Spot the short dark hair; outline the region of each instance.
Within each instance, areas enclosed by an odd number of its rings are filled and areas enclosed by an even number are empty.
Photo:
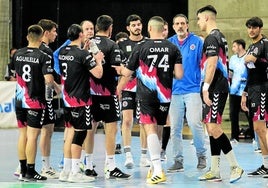
[[[96,21],[96,30],[99,31],[107,31],[111,24],[112,26],[113,22],[113,19],[108,15],[102,15],[98,17]]]
[[[136,21],[140,20],[142,23],[142,20],[140,16],[136,14],[131,14],[133,15],[129,15],[126,20],[126,25],[129,26],[130,24],[130,22],[135,21]]]
[[[115,39],[116,41],[122,38],[127,38],[130,36],[125,32],[119,32],[115,35]]]
[[[68,28],[67,33],[67,37],[72,41],[73,41],[79,38],[79,35],[82,31],[82,27],[78,24],[73,24]]]
[[[54,21],[47,19],[42,19],[38,22],[38,26],[39,24],[43,29],[45,31],[50,31],[54,28],[58,28],[58,26]]]
[[[36,25],[30,25],[27,30],[28,31],[28,35],[31,34],[33,34],[39,36],[43,35],[43,31],[44,31],[42,27],[40,25],[34,24]]]
[[[263,22],[261,18],[257,17],[253,17],[247,20],[245,25],[247,26],[245,27],[258,27],[262,28],[263,26]]]
[[[205,6],[201,8],[197,11],[197,14],[201,13],[205,11],[209,11],[215,13],[213,14],[217,15],[217,12],[215,8],[211,5],[206,5],[208,6]]]
[[[242,45],[243,49],[247,48],[246,47],[246,43],[245,40],[241,39],[237,39],[232,42],[234,43],[238,43],[236,44]]]

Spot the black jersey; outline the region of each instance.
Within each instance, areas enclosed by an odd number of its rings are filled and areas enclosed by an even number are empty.
[[[89,105],[91,104],[90,91],[90,85],[89,80],[90,74],[89,70],[90,70],[96,66],[96,62],[91,53],[76,46],[66,46],[61,49],[59,53],[59,61],[61,77],[61,81],[62,87],[64,105],[67,107],[76,107]]]
[[[262,39],[255,43],[250,45],[247,51],[247,54],[250,54],[257,58],[256,62],[254,63],[255,67],[256,68],[247,68],[248,70],[248,78],[247,85],[249,86],[258,84],[257,85],[264,83],[268,81],[268,59],[267,55],[268,49],[268,41],[266,38],[262,38]]]
[[[201,63],[201,79],[202,83],[204,81],[206,68],[207,58],[213,56],[218,56],[218,60],[217,62],[216,69],[211,85],[210,83],[209,91],[218,92],[225,92],[223,93],[229,92],[228,73],[228,47],[227,42],[224,36],[218,29],[213,29],[210,33],[205,39],[203,47],[203,51]]]
[[[47,43],[42,42],[39,48],[41,50],[48,54],[50,56],[51,56],[52,59],[51,62],[52,67],[54,67],[54,58],[52,49],[46,44]],[[60,84],[60,78],[59,76],[54,69],[52,70],[54,70],[53,73],[54,80],[59,84]]]
[[[142,40],[138,41],[133,41],[128,38],[125,40],[121,41],[118,43],[119,47],[124,53],[124,55],[128,58],[133,50],[134,46],[139,42],[140,42],[146,38],[144,37],[143,36]]]
[[[45,107],[45,84],[44,75],[48,74],[52,74],[53,68],[51,65],[51,57],[39,49],[37,48],[30,48],[26,47],[21,49],[20,49],[15,53],[11,62],[11,70],[15,70],[17,79],[16,92],[16,106],[22,108],[37,109],[41,109]]]
[[[129,58],[130,55],[133,50],[134,46],[139,42],[140,42],[146,38],[144,37],[143,36],[142,40],[138,41],[133,41],[128,38],[125,40],[119,42],[118,44],[120,48],[123,52],[125,56],[125,57]],[[136,80],[137,82],[136,78],[136,74],[134,73],[133,72],[132,78],[125,86],[123,89],[123,91],[127,91],[136,92],[136,84],[137,86]]]
[[[133,71],[136,71],[137,83],[137,99],[142,101],[153,102],[168,103],[171,99],[172,83],[174,75],[174,64],[182,64],[182,57],[180,52],[178,48],[173,44],[167,40],[156,40],[146,39],[135,46],[132,53],[129,58],[129,62],[127,68]]]
[[[116,70],[111,66],[120,66],[121,62],[121,55],[119,47],[115,42],[108,38],[104,36],[95,36],[92,40],[95,42],[99,49],[103,52],[105,61],[103,65],[103,74],[102,78],[99,79],[91,76],[90,78],[91,90],[91,94],[93,95],[108,96],[115,95],[117,83],[117,78],[118,76]]]

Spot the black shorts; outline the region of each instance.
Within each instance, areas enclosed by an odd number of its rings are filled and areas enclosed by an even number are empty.
[[[44,109],[32,109],[20,108],[16,107],[16,114],[18,126],[18,128],[22,128],[27,126],[35,128],[39,128],[41,129],[43,124],[45,111]]]
[[[137,114],[139,114],[139,117],[138,116],[137,119],[139,118],[139,122],[141,124],[151,124],[162,125],[166,125],[167,118],[170,105],[170,103],[152,103],[140,101],[137,101],[137,109],[139,109],[140,113],[140,115],[137,111]]]
[[[93,119],[98,122],[98,121],[102,121],[106,123],[110,123],[112,122],[119,121],[120,119],[120,108],[119,101],[117,97],[118,96],[104,96],[92,95],[92,103],[91,110],[92,108]]]
[[[261,120],[268,121],[268,102],[267,98],[268,92],[268,84],[262,84],[264,85],[260,85],[250,86],[248,88],[248,97],[249,107],[250,117],[252,117],[252,120],[255,121],[259,121]]]
[[[222,116],[225,106],[228,97],[228,93],[209,93],[209,97],[212,102],[212,105],[210,106],[206,105],[203,100],[203,96],[201,95],[202,100],[203,104],[202,107],[203,113],[203,122],[206,123],[212,123],[221,124],[222,122]]]
[[[122,110],[134,110],[135,112],[136,106],[136,100],[135,102],[136,96],[136,92],[126,91],[122,91],[122,106],[121,104]]]
[[[67,127],[71,127],[72,125],[74,129],[87,130],[92,129],[92,120],[91,107],[87,105],[88,106],[74,107],[65,107],[64,110],[64,114],[65,126]]]
[[[46,107],[45,112],[44,121],[43,125],[52,124],[54,124],[56,119],[56,117],[55,110],[54,110],[52,101],[46,101]]]

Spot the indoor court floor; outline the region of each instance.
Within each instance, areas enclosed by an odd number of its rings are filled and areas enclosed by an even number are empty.
[[[104,162],[105,158],[104,143],[104,134],[100,133],[96,134],[95,140],[94,157],[94,162],[96,166],[95,170],[99,173],[99,177],[93,182],[89,183],[64,183],[57,180],[48,180],[42,183],[26,182],[20,182],[13,174],[18,165],[17,152],[17,145],[18,129],[0,129],[0,146],[1,150],[0,159],[0,188],[80,188],[84,187],[93,188],[105,187],[110,188],[121,188],[119,187],[136,188],[158,187],[165,188],[165,187],[172,188],[225,188],[260,188],[267,187],[268,179],[260,177],[247,177],[247,173],[252,171],[260,167],[262,159],[260,153],[254,153],[252,143],[246,142],[242,142],[233,145],[234,151],[240,164],[245,172],[240,180],[232,184],[229,183],[229,176],[230,171],[229,166],[225,157],[221,156],[221,176],[223,180],[222,182],[204,182],[198,181],[198,177],[208,170],[208,168],[200,171],[196,169],[197,159],[195,155],[195,150],[189,139],[184,139],[184,172],[171,173],[167,173],[167,182],[159,184],[153,185],[146,184],[146,176],[148,167],[139,167],[140,147],[139,137],[132,137],[132,148],[135,165],[133,169],[127,169],[124,167],[125,155],[121,154],[116,155],[116,160],[117,166],[125,172],[129,173],[133,176],[128,180],[106,180],[104,177]],[[58,165],[62,157],[63,137],[63,132],[55,132],[52,138],[52,145],[51,162],[53,167],[59,170]],[[171,141],[167,148],[167,161],[162,162],[165,171],[172,163]],[[41,163],[41,158],[38,150],[36,164],[36,168],[40,173]],[[208,143],[206,143],[208,150],[208,157],[210,152]],[[208,158],[208,164],[210,164],[209,157]]]

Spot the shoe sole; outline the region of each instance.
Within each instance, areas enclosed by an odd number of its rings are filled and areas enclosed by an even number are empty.
[[[265,175],[251,175],[247,174],[248,177],[263,177]],[[267,178],[268,178],[268,177],[267,176]]]
[[[131,176],[127,178],[124,178],[112,177],[107,178],[107,177],[104,179],[111,180],[128,180],[132,177]]]
[[[166,180],[163,180],[155,182],[147,182],[147,184],[151,184],[152,185],[153,184],[164,183],[168,180],[164,179]]]
[[[40,173],[42,174],[40,175],[47,177],[47,179],[59,179],[59,176],[52,176],[49,174]]]
[[[185,170],[183,169],[178,169],[176,170],[167,170],[168,173],[171,173],[182,172]]]
[[[223,180],[221,179],[199,179],[199,181],[203,181],[214,182],[221,182]]]
[[[43,182],[47,181],[47,179],[45,180],[37,180],[33,178],[24,178],[24,180],[23,178],[24,182]]]
[[[197,169],[201,170],[206,168],[206,166],[200,166],[202,167],[198,166],[197,165]]]

